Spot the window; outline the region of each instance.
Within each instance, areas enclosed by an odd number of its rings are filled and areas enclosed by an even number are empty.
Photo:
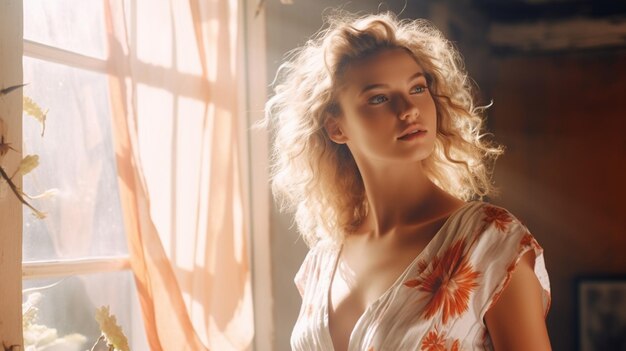
[[[267,139],[260,132],[247,142],[248,126],[262,115],[265,87],[262,21],[255,16],[258,3],[246,0],[244,14],[238,0],[223,2],[176,2],[73,0],[0,2],[0,87],[21,83],[22,73],[27,86],[21,91],[48,111],[45,129],[34,120],[6,110],[19,111],[20,93],[0,98],[0,114],[10,122],[12,144],[21,146],[2,162],[14,171],[22,155],[39,154],[40,166],[20,180],[26,193],[34,195],[54,189],[54,197],[32,200],[33,205],[49,215],[44,221],[36,219],[12,197],[0,195],[0,294],[0,314],[5,322],[0,327],[0,343],[7,347],[20,343],[19,301],[22,283],[25,297],[40,296],[38,323],[55,329],[59,337],[77,332],[89,340],[77,349],[87,349],[97,336],[93,316],[96,307],[108,304],[131,340],[132,350],[147,350],[125,241],[132,240],[132,262],[141,292],[159,291],[158,299],[147,293],[141,296],[147,318],[160,317],[145,324],[151,342],[177,346],[195,332],[202,343],[216,350],[218,344],[252,344],[252,287],[255,291],[256,348],[268,350],[271,340],[270,278],[267,171]],[[247,201],[255,202],[254,245],[244,245],[249,237]],[[244,33],[257,57],[246,61],[241,53]],[[213,184],[210,180],[219,178],[214,170],[230,181],[232,196],[223,198],[224,182]],[[250,246],[254,252],[254,273],[258,282],[251,286],[248,258]],[[224,221],[231,229],[207,225]],[[125,178],[118,183],[117,165]],[[122,200],[125,222],[122,218],[118,197]],[[248,70],[251,84],[243,84]],[[112,26],[113,37],[103,37]],[[189,345],[199,345],[199,340],[190,340]],[[23,277],[18,274],[20,263],[23,267]],[[124,136],[112,141],[112,134]]]
[[[48,111],[45,128],[34,119],[25,117],[23,121],[23,155],[38,154],[40,165],[23,179],[23,192],[32,195],[53,191],[54,196],[33,201],[34,206],[48,214],[44,220],[37,219],[25,208],[23,216],[23,300],[36,293],[40,298],[37,324],[56,329],[59,338],[76,332],[86,338],[80,349],[87,349],[98,339],[100,332],[94,316],[96,308],[107,304],[129,338],[131,349],[140,350],[147,349],[132,275],[129,270],[128,253],[118,192],[116,162],[112,138],[107,75],[116,68],[107,61],[106,32],[103,1],[94,0],[81,1],[71,0],[24,0],[24,50],[23,67],[25,87],[24,94]],[[30,341],[38,335],[25,335],[26,347]]]

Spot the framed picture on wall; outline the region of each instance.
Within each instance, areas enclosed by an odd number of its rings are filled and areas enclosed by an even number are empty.
[[[611,350],[622,351],[626,350],[626,277],[612,278],[580,278],[577,285],[579,351],[600,351]]]

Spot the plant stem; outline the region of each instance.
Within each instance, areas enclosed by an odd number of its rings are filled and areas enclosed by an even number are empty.
[[[26,201],[17,187],[1,166],[0,167],[0,174],[3,179],[7,182],[12,191],[20,201],[21,202],[32,210],[37,213],[39,213],[39,211]]]
[[[92,347],[90,351],[95,351],[95,349],[97,345],[100,341],[104,340],[105,336],[101,334],[101,335],[96,341]]]
[[[29,83],[25,83],[25,84],[16,85],[0,90],[0,95],[4,95],[9,93],[12,91],[22,87],[28,84]]]

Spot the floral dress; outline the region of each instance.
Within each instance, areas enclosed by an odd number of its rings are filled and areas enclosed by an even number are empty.
[[[542,288],[543,309],[546,314],[550,304],[550,291],[548,275],[544,263],[543,250],[526,228],[506,210],[486,203],[477,201],[468,203],[453,213],[424,249],[405,270],[390,288],[366,309],[356,323],[350,337],[348,351],[445,350],[494,350],[484,322],[484,315],[496,301],[506,286],[520,258],[531,249],[535,255],[534,271]],[[330,285],[340,254],[341,247],[328,241],[320,241],[309,252],[295,278],[295,282],[302,297],[302,306],[291,337],[291,346],[294,351],[317,350],[331,351],[333,346],[328,326]]]

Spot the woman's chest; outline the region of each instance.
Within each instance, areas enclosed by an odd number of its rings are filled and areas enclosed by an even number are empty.
[[[395,285],[400,278],[415,262],[417,258],[424,259],[425,249],[432,239],[434,233],[423,233],[422,237],[414,236],[418,239],[404,240],[392,239],[375,242],[364,239],[358,239],[346,240],[338,253],[330,274],[329,300],[331,312],[337,310],[349,311],[360,315],[367,307],[371,305]]]
[[[360,248],[359,254],[344,249],[338,258],[331,281],[329,289],[328,304],[329,331],[336,351],[348,349],[350,336],[357,325],[364,316],[379,305],[382,298],[396,288],[407,269],[411,266],[418,254],[422,251],[423,247],[406,247],[400,250],[387,250],[382,252]]]
[[[334,273],[331,278],[331,283],[329,291],[329,299],[331,311],[339,309],[346,311],[362,312],[366,307],[370,305],[388,290],[411,263],[415,257],[405,253],[398,253],[394,255],[385,255],[365,254],[339,258]]]

